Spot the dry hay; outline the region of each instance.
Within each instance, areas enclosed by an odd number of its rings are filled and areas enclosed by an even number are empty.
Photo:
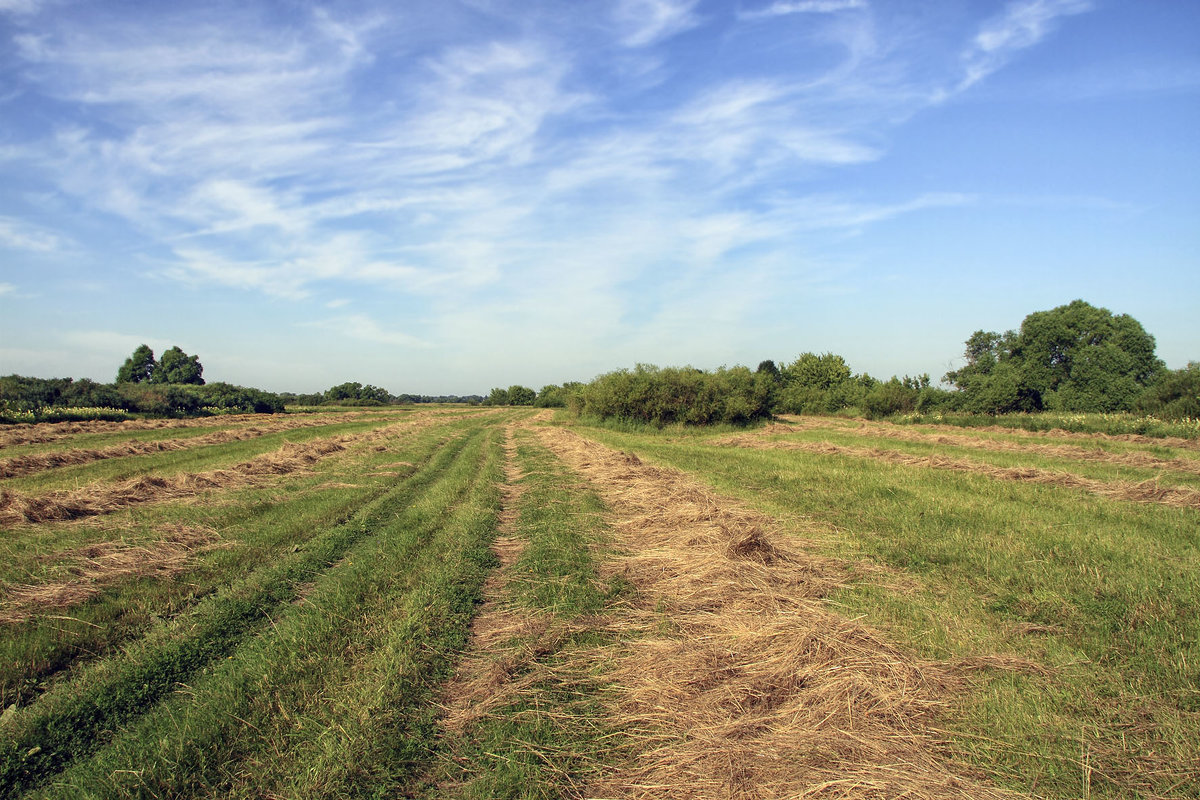
[[[990,451],[1015,452],[1144,468],[1170,470],[1200,475],[1200,460],[1189,458],[1164,458],[1143,452],[1114,453],[1097,446],[1087,447],[1078,445],[1052,444],[986,439],[962,433],[927,433],[883,423],[863,423],[856,428],[838,431],[851,434],[913,442],[927,443]],[[740,444],[748,439],[790,432],[796,429],[780,425],[772,425],[751,433],[718,440],[714,444]],[[827,425],[812,424],[798,427],[829,429]]]
[[[740,435],[720,440],[724,446],[764,449],[796,450],[824,455],[833,455],[875,459],[893,464],[949,470],[983,475],[996,480],[1027,482],[1064,488],[1080,489],[1107,498],[1126,501],[1153,503],[1186,508],[1200,508],[1200,490],[1177,486],[1163,486],[1156,480],[1137,482],[1096,480],[1074,474],[1031,467],[997,467],[965,459],[957,459],[935,454],[926,456],[876,448],[846,446],[824,442],[765,441],[753,436]]]
[[[84,434],[102,434],[154,430],[252,426],[278,431],[327,425],[331,424],[330,416],[323,414],[289,415],[235,414],[183,419],[147,419],[116,421],[91,421],[23,424],[7,426],[0,435],[0,449],[21,445],[49,443]],[[366,412],[339,413],[334,421],[361,416]]]
[[[964,430],[979,432],[1004,434],[1024,438],[1045,438],[1092,441],[1112,441],[1179,449],[1200,450],[1200,438],[1156,437],[1139,434],[1119,434],[1072,432],[1057,428],[1046,431],[1035,431],[995,425],[966,428],[954,425],[929,423],[920,423],[922,428],[961,436]],[[832,424],[848,431],[895,427],[890,423],[858,419],[782,415],[778,419],[787,424],[801,428],[829,428]]]
[[[231,546],[213,528],[178,524],[161,529],[157,539],[139,545],[120,541],[101,541],[53,555],[55,565],[64,568],[69,578],[42,583],[14,585],[4,588],[0,608],[0,624],[20,623],[48,611],[58,611],[81,603],[100,593],[105,587],[128,578],[139,577],[168,578],[184,570],[197,555],[212,550]]]
[[[72,491],[56,491],[35,497],[0,488],[0,528],[19,524],[67,520],[110,513],[138,504],[190,497],[207,490],[238,488],[261,484],[269,477],[284,475],[308,468],[326,456],[343,451],[352,437],[343,436],[326,439],[319,439],[300,444],[290,443],[271,453],[264,454],[229,468],[199,473],[186,473],[170,477],[144,476],[113,484],[99,483]]]
[[[996,659],[994,664],[938,665],[919,661],[861,623],[833,614],[821,599],[848,579],[848,565],[804,551],[795,539],[774,537],[770,518],[714,496],[678,472],[641,464],[636,457],[616,453],[561,429],[541,429],[542,441],[588,481],[608,504],[619,544],[629,552],[614,564],[639,590],[635,607],[617,611],[621,630],[641,635],[616,658],[613,678],[619,691],[611,715],[634,742],[622,752],[622,764],[588,788],[584,796],[599,798],[1010,798],[1018,795],[988,787],[959,772],[944,757],[931,724],[971,669],[1012,667]]]
[[[299,426],[253,427],[243,429],[218,432],[195,437],[150,441],[132,440],[122,444],[96,449],[75,449],[18,456],[0,461],[0,478],[9,478],[65,466],[82,464],[106,459],[175,451],[247,440]]]

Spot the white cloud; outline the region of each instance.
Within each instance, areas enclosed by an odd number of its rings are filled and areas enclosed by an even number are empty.
[[[41,8],[47,4],[46,0],[0,0],[0,12],[7,12],[19,15],[30,15],[38,12]]]
[[[752,20],[763,19],[794,14],[807,14],[812,13],[827,14],[850,10],[864,9],[868,7],[866,0],[798,0],[791,2],[781,0],[761,9],[739,11],[738,15],[739,19]]]
[[[962,91],[980,81],[1006,64],[1015,52],[1036,45],[1054,31],[1060,18],[1089,11],[1092,7],[1090,0],[1019,0],[1009,3],[1004,12],[983,25],[962,57],[964,74],[955,91]]]
[[[0,296],[3,296],[7,294],[11,294],[16,292],[16,286],[12,284],[0,282]]]
[[[63,243],[59,236],[38,226],[10,217],[0,217],[0,247],[39,252],[52,252],[62,249]]]
[[[638,48],[657,43],[698,25],[701,21],[692,12],[698,0],[620,0],[615,11],[615,18],[623,33],[622,42],[626,47]]]

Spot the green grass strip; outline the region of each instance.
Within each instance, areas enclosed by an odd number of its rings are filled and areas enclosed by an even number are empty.
[[[439,765],[421,795],[428,798],[454,797],[495,800],[567,797],[607,762],[617,733],[606,723],[603,705],[605,691],[603,648],[614,644],[614,637],[588,621],[622,599],[630,587],[619,575],[607,583],[598,576],[596,560],[608,546],[610,532],[601,517],[604,508],[600,500],[528,431],[517,430],[518,463],[524,474],[514,535],[528,542],[513,568],[502,604],[548,616],[549,633],[512,641],[494,656],[506,661],[513,677],[537,671],[538,677],[510,702],[480,718],[459,734],[446,736],[439,754]],[[580,668],[580,653],[587,653],[587,668]]]
[[[454,439],[425,466],[387,495],[362,509],[351,521],[312,538],[295,556],[266,573],[217,596],[187,620],[188,630],[113,668],[113,675],[70,699],[35,712],[0,749],[0,798],[15,797],[20,792],[39,785],[80,756],[89,753],[99,745],[99,732],[116,728],[143,713],[158,700],[205,665],[230,653],[249,632],[267,623],[271,609],[295,599],[297,588],[340,559],[357,541],[372,534],[381,521],[401,507],[419,490],[433,480],[465,445],[465,438]]]

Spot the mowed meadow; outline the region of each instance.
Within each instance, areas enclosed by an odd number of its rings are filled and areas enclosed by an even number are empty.
[[[1200,796],[1200,440],[898,424],[832,417],[784,417],[759,427],[701,429],[595,425],[547,409],[398,406],[337,412],[8,426],[0,431],[0,797],[803,798],[1194,798]]]

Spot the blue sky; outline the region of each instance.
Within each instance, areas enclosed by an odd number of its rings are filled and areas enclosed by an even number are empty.
[[[0,374],[111,378],[141,341],[159,351],[176,344],[202,358],[206,377],[276,390],[313,391],[351,379],[403,393],[485,393],[490,387],[581,380],[639,362],[708,368],[831,351],[877,377],[928,372],[936,378],[956,365],[971,331],[1016,328],[1026,314],[1080,298],[1141,320],[1171,368],[1200,358],[1200,7],[1190,0],[921,0],[702,0],[346,2],[101,2],[0,0]]]

